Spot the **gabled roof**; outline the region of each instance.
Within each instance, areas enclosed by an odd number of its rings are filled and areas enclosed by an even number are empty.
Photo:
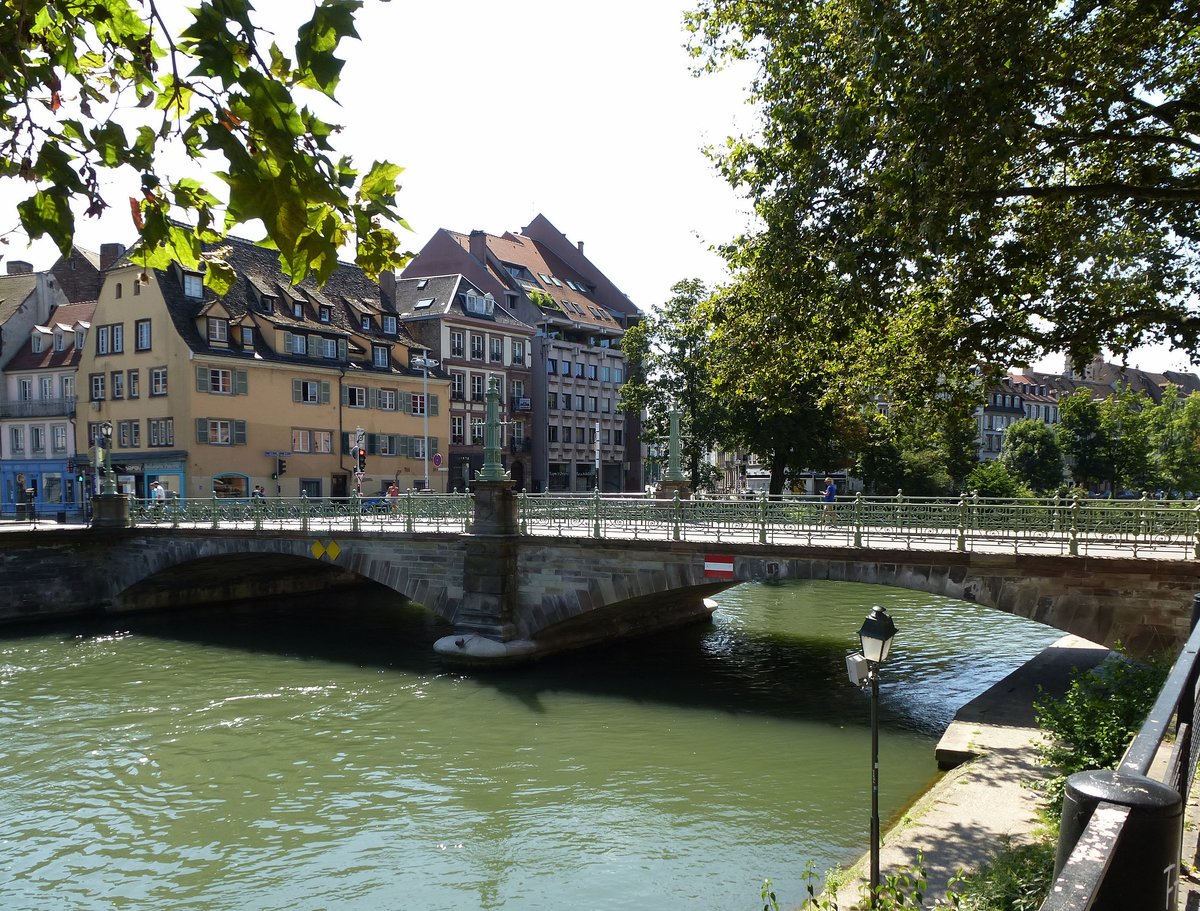
[[[0,324],[7,322],[35,291],[37,287],[38,277],[36,273],[0,274]]]
[[[465,320],[486,320],[508,329],[517,329],[532,333],[533,329],[514,315],[499,301],[495,302],[491,319],[467,311],[465,298],[468,293],[481,297],[486,293],[467,280],[461,273],[447,275],[405,278],[397,279],[395,297],[398,318],[404,321],[427,318],[461,318]]]
[[[62,305],[52,312],[48,328],[50,337],[39,354],[32,351],[32,338],[27,338],[5,368],[5,372],[14,372],[45,369],[59,369],[78,365],[82,352],[76,349],[74,331],[76,325],[89,326],[96,307],[96,301]],[[65,334],[63,351],[54,351],[52,332],[60,327]]]

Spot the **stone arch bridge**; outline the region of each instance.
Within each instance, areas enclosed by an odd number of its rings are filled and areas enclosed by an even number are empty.
[[[694,621],[711,615],[711,596],[742,581],[809,579],[881,584],[957,598],[1013,613],[1110,646],[1119,642],[1137,655],[1178,648],[1187,638],[1192,595],[1200,588],[1200,563],[1188,560],[944,552],[899,548],[629,540],[420,532],[233,530],[164,527],[108,530],[48,529],[3,534],[0,622],[171,608],[231,600],[320,591],[372,581],[421,604],[455,628],[435,646],[446,658],[467,663],[506,663]]]

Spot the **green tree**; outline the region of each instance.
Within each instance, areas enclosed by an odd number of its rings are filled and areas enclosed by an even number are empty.
[[[706,486],[710,479],[704,470],[704,455],[719,437],[725,416],[713,392],[708,358],[710,341],[706,322],[698,311],[710,292],[700,279],[687,279],[672,286],[672,296],[663,307],[651,311],[644,320],[630,327],[623,338],[622,347],[629,361],[639,366],[622,388],[621,410],[648,413],[649,438],[661,441],[667,439],[668,413],[673,406],[680,410],[682,464],[694,489]]]
[[[969,474],[966,484],[967,489],[981,497],[1000,498],[1016,498],[1030,495],[1030,491],[1023,487],[1019,479],[1013,475],[1006,464],[998,459],[981,462],[976,465]]]
[[[1157,475],[1163,487],[1173,493],[1194,493],[1200,490],[1200,393],[1195,393],[1183,398],[1178,387],[1172,385],[1167,387],[1159,404],[1150,410],[1148,420]]]
[[[278,249],[283,270],[297,283],[310,272],[323,282],[335,268],[339,249],[354,241],[358,265],[372,275],[405,263],[394,228],[407,227],[394,209],[400,167],[379,161],[363,172],[335,151],[332,140],[340,127],[321,118],[300,102],[304,94],[334,99],[344,61],[336,54],[343,39],[357,37],[352,20],[363,0],[321,0],[297,33],[291,58],[256,24],[250,0],[200,0],[179,30],[169,32],[157,0],[0,0],[0,175],[29,183],[33,192],[18,207],[20,222],[30,238],[49,236],[65,254],[75,237],[75,207],[94,217],[112,205],[107,185],[122,187],[142,239],[137,255],[147,267],[163,267],[173,258],[192,268],[205,261],[207,282],[222,292],[234,276],[219,256],[201,255],[200,243],[216,241],[232,226],[261,221],[266,243]],[[164,180],[160,164],[166,151],[176,148],[224,183],[225,203],[192,175]],[[179,223],[178,217],[194,219],[194,228]]]
[[[1069,461],[1075,484],[1086,487],[1112,482],[1114,475],[1110,429],[1103,419],[1099,401],[1085,388],[1058,400],[1060,420],[1057,431],[1061,450]]]
[[[1199,12],[1184,0],[1059,3],[1055,0],[936,0],[916,5],[889,0],[803,0],[787,4],[741,0],[699,0],[687,19],[692,51],[701,70],[748,58],[758,66],[750,94],[762,113],[761,127],[712,153],[722,175],[751,198],[764,229],[729,247],[735,263],[770,262],[787,311],[769,307],[759,315],[763,328],[817,318],[828,322],[827,341],[870,382],[885,378],[899,364],[924,368],[906,379],[976,363],[1020,363],[1058,349],[1085,360],[1103,347],[1121,353],[1143,342],[1165,340],[1192,352],[1200,342],[1200,323],[1190,305],[1200,232],[1200,99],[1195,92],[1200,58]]]
[[[1012,476],[1028,485],[1035,492],[1044,494],[1060,487],[1063,481],[1063,459],[1054,430],[1044,422],[1031,419],[1015,421],[1005,432],[1000,461]]]

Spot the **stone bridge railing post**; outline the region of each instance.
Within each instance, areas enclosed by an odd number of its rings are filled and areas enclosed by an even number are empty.
[[[1068,534],[1069,548],[1069,553],[1073,556],[1078,556],[1078,550],[1079,526],[1081,505],[1078,493],[1072,494],[1071,511],[1071,522]]]
[[[526,492],[523,488],[518,495],[518,524],[519,532],[522,536],[528,534],[528,501]]]
[[[763,544],[767,544],[768,504],[768,494],[765,490],[760,493],[759,506],[759,543]]]
[[[209,501],[209,505],[211,512],[210,516],[211,522],[211,528],[215,529],[219,528],[220,510],[219,502],[215,492],[213,492]]]
[[[593,521],[592,536],[596,538],[601,538],[601,497],[599,488],[594,488],[593,499]]]
[[[676,490],[673,497],[673,507],[672,512],[673,520],[672,539],[678,542],[681,538],[682,510],[682,502],[678,490]]]
[[[360,491],[356,489],[353,494],[351,500],[351,508],[352,512],[351,519],[351,530],[356,533],[361,530],[362,500]]]
[[[405,527],[407,533],[414,533],[414,502],[413,491],[410,487],[406,494],[405,513]]]
[[[302,491],[300,497],[299,509],[300,513],[301,531],[307,535],[309,528],[310,508],[309,499],[306,494]]]
[[[863,499],[862,492],[860,491],[855,494],[854,511],[854,546],[857,548],[862,547],[863,511]]]
[[[960,494],[958,509],[957,552],[966,552],[966,539],[967,501],[965,492]]]

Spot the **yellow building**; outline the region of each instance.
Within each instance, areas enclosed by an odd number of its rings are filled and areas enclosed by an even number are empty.
[[[394,480],[402,491],[422,484],[427,464],[433,490],[444,490],[444,474],[436,470],[440,448],[448,442],[448,377],[434,367],[426,376],[411,360],[425,353],[400,327],[393,298],[354,266],[340,264],[326,286],[288,284],[278,267],[277,254],[241,240],[228,239],[224,256],[238,274],[235,284],[223,298],[204,287],[202,274],[177,267],[147,271],[136,262],[136,250],[107,269],[78,373],[77,445],[81,453],[94,445],[107,424],[112,427],[112,460],[119,487],[131,496],[148,497],[151,481],[160,480],[170,497],[248,497],[260,486],[267,496],[343,497],[355,492],[358,431],[366,452],[360,492],[376,497]]]

